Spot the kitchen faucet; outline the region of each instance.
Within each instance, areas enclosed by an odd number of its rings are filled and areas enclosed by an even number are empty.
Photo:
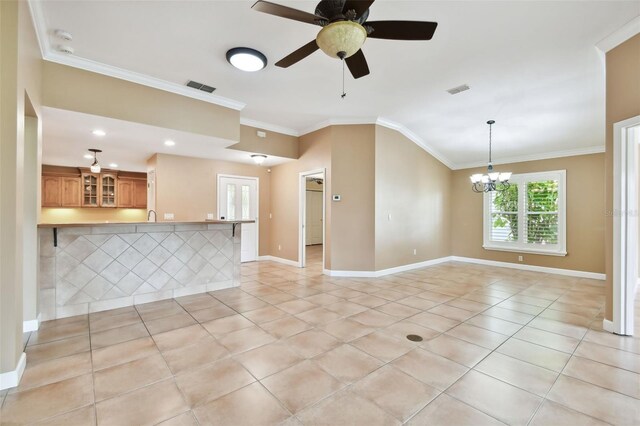
[[[149,223],[150,221],[151,213],[155,214],[154,215],[154,222],[157,222],[157,214],[155,210],[150,209],[148,212],[148,217],[147,219]]]

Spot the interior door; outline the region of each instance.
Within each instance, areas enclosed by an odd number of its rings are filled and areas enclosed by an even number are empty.
[[[322,235],[322,226],[323,192],[319,191],[306,191],[306,222],[305,226],[306,240],[306,245],[322,244],[323,240]]]
[[[254,223],[249,223],[241,224],[241,262],[257,261],[258,246],[257,226],[258,216],[257,179],[253,178],[246,178],[228,177],[220,176],[219,181],[218,197],[219,215],[220,220],[254,220]]]

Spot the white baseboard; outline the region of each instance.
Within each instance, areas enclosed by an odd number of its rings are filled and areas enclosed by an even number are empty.
[[[323,271],[325,275],[337,277],[353,277],[374,278],[383,276],[407,271],[426,267],[450,261],[451,257],[442,257],[444,258],[439,258],[416,263],[375,271],[356,271],[332,270],[324,269]]]
[[[260,261],[271,261],[287,265],[289,266],[300,267],[300,266],[299,262],[274,256],[268,255],[264,255],[266,256],[258,256],[257,260]]]
[[[26,353],[22,352],[22,353],[18,362],[15,370],[4,373],[0,373],[0,390],[2,390],[18,386],[26,366]]]
[[[503,262],[472,258],[455,256],[451,256],[450,260],[460,262],[477,264],[500,267],[545,273],[576,277],[600,280],[606,280],[606,274],[581,271],[564,269],[512,263],[508,262]]]
[[[605,319],[603,319],[603,321],[602,326],[605,331],[612,333],[614,333],[614,325],[612,321]]]
[[[33,320],[29,320],[23,321],[23,333],[29,332],[36,331],[40,328],[39,327],[41,320],[41,314],[38,314],[37,318]]]

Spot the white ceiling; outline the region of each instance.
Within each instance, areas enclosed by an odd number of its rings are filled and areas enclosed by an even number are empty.
[[[319,28],[250,10],[253,0],[209,1],[36,1],[32,1],[45,52],[60,42],[50,34],[55,28],[72,32],[75,57],[67,59],[82,67],[100,63],[182,86],[189,78],[218,88],[216,95],[246,103],[241,117],[281,126],[300,134],[326,120],[352,120],[382,117],[405,127],[455,167],[486,161],[488,119],[494,119],[494,156],[498,161],[548,155],[557,152],[585,152],[602,150],[604,143],[604,66],[595,44],[640,14],[639,1],[495,1],[411,1],[377,0],[371,9],[370,20],[400,19],[437,21],[439,25],[434,38],[426,43],[368,39],[363,48],[372,74],[356,81],[347,76],[347,99],[341,100],[341,64],[319,51],[288,69],[277,68],[272,64],[314,38]],[[271,62],[264,71],[244,74],[227,64],[224,52],[235,46],[250,46],[263,52]],[[316,1],[272,0],[282,4],[312,12]],[[467,83],[472,89],[452,97],[445,89]]]
[[[235,142],[222,139],[97,116],[46,107],[43,111],[43,151],[42,158],[43,164],[48,164],[77,167],[90,165],[92,161],[84,158],[90,148],[102,149],[102,153],[98,154],[98,159],[102,167],[109,168],[110,163],[118,164],[117,170],[146,172],[146,160],[156,153],[161,153],[222,160],[253,164],[250,153],[225,148]],[[268,167],[291,160],[270,155],[262,166]],[[91,134],[96,128],[105,131],[106,135],[101,137]],[[170,147],[164,145],[165,140],[173,140],[176,146]]]

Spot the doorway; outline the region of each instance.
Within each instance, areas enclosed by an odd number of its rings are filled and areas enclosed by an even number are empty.
[[[325,174],[324,169],[300,173],[300,208],[299,251],[299,266],[305,268],[317,268],[321,274],[324,267],[325,219]]]
[[[613,325],[603,327],[619,335],[634,335],[634,309],[636,293],[638,288],[638,258],[639,254],[638,239],[638,193],[640,187],[638,183],[640,176],[638,168],[638,157],[640,149],[640,115],[633,118],[614,124],[614,178],[613,235]]]
[[[218,199],[218,218],[221,220],[253,220],[255,223],[241,223],[241,262],[247,262],[256,261],[258,256],[259,232],[258,211],[259,201],[258,194],[259,182],[259,178],[255,177],[250,177],[226,175],[219,174],[217,177],[218,181],[217,189]]]

